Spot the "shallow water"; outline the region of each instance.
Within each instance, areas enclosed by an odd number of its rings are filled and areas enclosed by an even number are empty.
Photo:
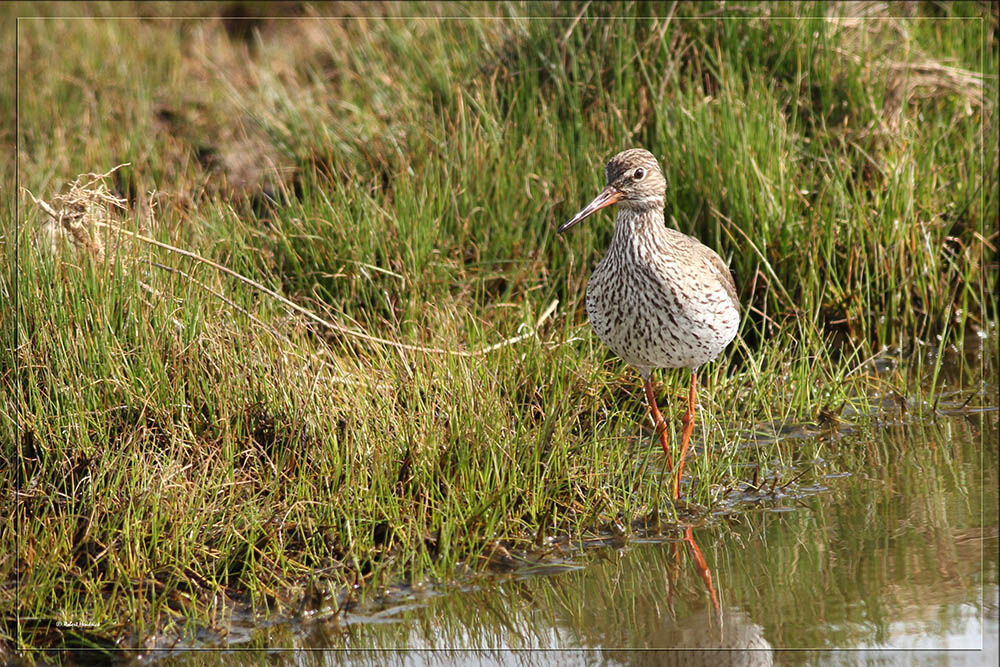
[[[620,541],[618,547],[568,548],[565,558],[478,579],[472,587],[396,591],[390,602],[358,614],[257,626],[229,636],[233,653],[173,653],[170,663],[260,662],[266,655],[241,649],[267,649],[269,662],[392,664],[599,664],[908,664],[963,665],[998,664],[998,413],[995,408],[968,410],[940,410],[938,418],[919,423],[894,423],[844,430],[849,434],[788,439],[803,460],[825,460],[791,492],[747,512],[721,513],[709,524],[689,532]],[[847,476],[832,463],[841,452],[862,472]]]

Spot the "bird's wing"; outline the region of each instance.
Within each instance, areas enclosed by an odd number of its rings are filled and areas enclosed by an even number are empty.
[[[711,270],[716,274],[731,300],[736,308],[739,308],[739,303],[738,296],[732,274],[729,268],[719,255],[706,246],[702,245],[704,259]]]

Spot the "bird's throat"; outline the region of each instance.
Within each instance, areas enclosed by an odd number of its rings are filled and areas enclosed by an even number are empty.
[[[627,207],[620,206],[617,216],[615,233],[612,243],[630,245],[638,239],[656,237],[661,236],[666,227],[662,207],[651,207],[647,208]]]

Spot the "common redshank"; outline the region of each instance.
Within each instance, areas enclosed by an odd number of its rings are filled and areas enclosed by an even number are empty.
[[[682,419],[683,429],[672,497],[678,498],[684,462],[694,425],[697,368],[714,359],[735,338],[740,320],[738,296],[727,264],[713,251],[695,239],[665,226],[664,212],[666,181],[655,157],[647,149],[628,149],[614,156],[605,167],[606,187],[583,209],[557,230],[562,233],[604,207],[618,203],[616,227],[610,246],[590,278],[586,292],[586,308],[591,325],[600,340],[627,363],[637,369],[644,381],[645,393],[669,470],[673,470],[666,425],[656,403],[651,377],[653,368],[690,368],[691,376],[687,410]]]

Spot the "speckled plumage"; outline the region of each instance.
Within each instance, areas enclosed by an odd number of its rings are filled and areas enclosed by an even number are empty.
[[[684,429],[674,492],[677,498],[684,459],[693,425],[697,368],[714,359],[735,338],[740,320],[738,296],[728,267],[716,253],[695,239],[665,226],[663,213],[666,182],[655,156],[643,149],[629,149],[614,156],[605,167],[606,187],[594,200],[558,230],[563,232],[605,206],[618,203],[616,228],[610,246],[587,284],[586,308],[593,329],[600,340],[642,375],[653,419],[660,432],[663,449],[671,461],[666,429],[656,403],[649,375],[652,368],[689,368],[692,372],[688,411],[684,418]]]
[[[735,291],[729,270],[717,254],[693,238],[665,227],[662,210],[631,211],[619,204],[615,235],[604,257],[593,273],[587,286],[586,307],[594,332],[609,348],[647,378],[651,368],[696,368],[716,358],[735,336],[740,319]]]

